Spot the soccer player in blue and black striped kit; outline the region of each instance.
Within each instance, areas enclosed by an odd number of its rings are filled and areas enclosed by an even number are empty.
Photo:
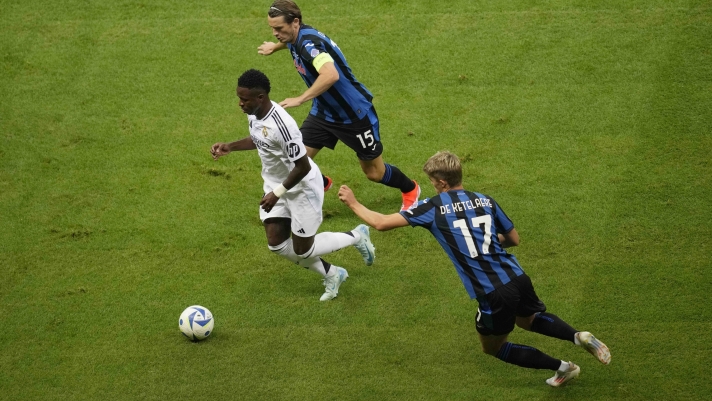
[[[438,152],[428,160],[423,169],[439,195],[422,201],[413,209],[389,215],[384,215],[370,210],[357,201],[352,191],[346,185],[340,188],[338,197],[365,222],[380,231],[407,226],[422,227],[430,231],[450,258],[470,297],[477,300],[479,305],[476,317],[476,325],[483,351],[506,362],[527,368],[552,370],[556,373],[545,382],[555,388],[578,376],[581,368],[573,363],[554,358],[533,347],[508,342],[508,336],[516,325],[527,330],[574,343],[594,355],[602,363],[609,364],[611,359],[609,349],[589,332],[576,330],[554,314],[546,312],[546,307],[536,294],[529,277],[525,274],[514,255],[508,254],[504,248],[519,245],[519,236],[512,222],[494,199],[486,195],[465,190],[462,185],[462,170],[458,156],[448,152]]]
[[[293,59],[295,67],[308,88],[298,97],[285,99],[278,104],[284,108],[296,107],[312,99],[312,109],[300,128],[308,156],[313,159],[324,146],[333,150],[339,140],[355,151],[362,169],[369,180],[400,189],[402,196],[401,210],[407,210],[416,204],[420,193],[420,187],[395,166],[384,162],[382,158],[383,147],[381,142],[379,120],[372,102],[373,97],[366,87],[358,81],[352,72],[343,54],[334,41],[311,26],[303,24],[301,10],[292,0],[275,0],[268,12],[268,22],[278,42],[265,42],[258,47],[258,54],[269,55],[279,50],[288,49]],[[331,178],[323,176],[324,186],[327,191],[332,185]]]

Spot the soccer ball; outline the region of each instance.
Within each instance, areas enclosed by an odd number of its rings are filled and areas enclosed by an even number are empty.
[[[179,328],[182,333],[192,341],[199,341],[205,339],[212,333],[214,325],[214,321],[212,313],[205,307],[198,305],[194,305],[185,309],[180,316],[179,321]]]

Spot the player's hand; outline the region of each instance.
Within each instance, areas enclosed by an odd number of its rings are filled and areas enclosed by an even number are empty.
[[[339,189],[338,196],[341,201],[345,204],[350,207],[353,204],[357,202],[355,196],[353,192],[348,186],[344,185],[342,185]]]
[[[280,102],[279,105],[286,109],[286,108],[297,107],[304,103],[298,98],[287,98]]]
[[[257,48],[258,50],[258,54],[265,55],[265,56],[273,54],[277,46],[277,43],[264,41],[264,43]]]
[[[218,160],[221,156],[227,155],[230,151],[225,143],[215,143],[211,148],[210,152],[214,160]]]
[[[270,192],[264,196],[263,197],[260,202],[260,205],[263,210],[268,213],[270,212],[279,199],[277,196],[275,196],[273,192]]]

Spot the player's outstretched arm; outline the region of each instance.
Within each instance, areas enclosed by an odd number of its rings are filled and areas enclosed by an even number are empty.
[[[345,204],[360,218],[366,223],[379,231],[386,231],[392,229],[409,225],[406,219],[398,213],[386,215],[370,210],[358,202],[352,190],[347,185],[341,185],[338,195],[340,200]]]
[[[258,54],[267,56],[272,54],[277,51],[281,50],[286,49],[286,44],[279,42],[270,42],[264,41],[258,48]]]
[[[285,99],[278,104],[284,108],[296,107],[320,95],[325,92],[339,80],[339,73],[333,62],[329,62],[322,65],[318,72],[318,77],[310,87],[298,97]]]
[[[251,150],[256,149],[256,146],[250,137],[247,137],[240,140],[234,142],[228,143],[215,143],[211,148],[210,152],[214,160],[218,160],[222,156],[226,155],[233,151],[247,150]]]

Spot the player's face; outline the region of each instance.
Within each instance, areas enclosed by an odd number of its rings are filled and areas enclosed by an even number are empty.
[[[286,23],[284,16],[278,16],[276,17],[268,17],[268,22],[272,30],[273,35],[276,37],[279,42],[284,43],[295,43],[298,34],[299,26],[300,22],[298,18],[294,19],[291,24]]]
[[[246,88],[238,87],[237,90],[237,95],[239,99],[239,105],[243,112],[249,115],[257,115],[260,110],[262,98],[263,94],[256,94],[255,91]]]

